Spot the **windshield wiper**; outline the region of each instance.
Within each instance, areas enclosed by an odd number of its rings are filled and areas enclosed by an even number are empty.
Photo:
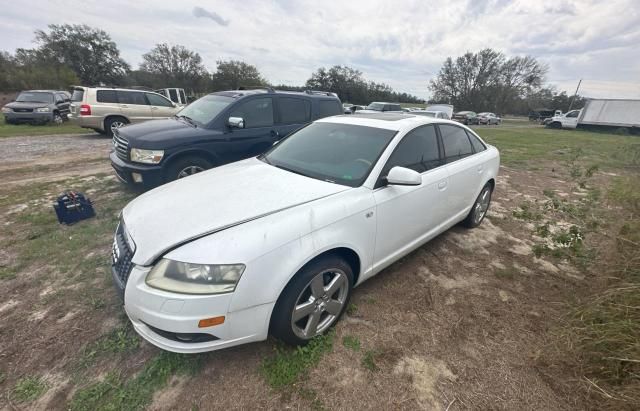
[[[197,127],[197,123],[194,120],[187,116],[183,115],[175,115],[176,118],[180,118],[186,120],[187,122],[195,127]]]
[[[295,174],[301,175],[306,177],[310,177],[309,176],[299,171],[292,169],[288,167],[282,166],[283,165],[271,164],[278,168],[291,172]]]

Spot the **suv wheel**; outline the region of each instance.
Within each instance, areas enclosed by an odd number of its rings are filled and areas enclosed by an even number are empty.
[[[110,137],[113,137],[113,134],[116,129],[124,126],[128,124],[128,122],[125,118],[121,117],[109,117],[109,118],[105,120],[104,126],[106,134]]]
[[[351,267],[342,259],[336,256],[329,255],[320,258],[304,267],[298,272],[284,290],[277,302],[271,320],[271,333],[277,338],[288,344],[297,345],[306,344],[314,337],[325,332],[336,323],[348,305],[353,285],[353,275]]]
[[[209,169],[213,166],[209,161],[199,157],[192,156],[179,159],[169,167],[168,176],[167,180],[171,181],[187,177]]]
[[[63,122],[63,117],[58,112],[54,112],[53,115],[52,121],[54,125],[61,125]]]

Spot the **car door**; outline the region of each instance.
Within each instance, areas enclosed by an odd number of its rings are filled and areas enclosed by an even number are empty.
[[[562,126],[566,128],[575,128],[577,127],[578,119],[580,111],[578,110],[574,110],[569,112],[565,115],[565,118],[563,122],[562,120]]]
[[[466,212],[473,203],[482,186],[486,169],[485,165],[487,158],[479,150],[484,151],[485,147],[477,138],[463,128],[455,125],[447,124],[438,124],[439,133],[441,137],[449,180],[449,193],[448,200],[452,218],[457,218],[462,213]],[[471,135],[475,140],[477,148],[472,144]]]
[[[177,111],[177,110],[174,104],[166,98],[158,94],[154,93],[145,93],[146,97],[151,109],[152,115],[154,119],[167,118],[172,117]]]
[[[225,137],[227,146],[226,155],[233,161],[250,157],[255,156],[264,152],[268,149],[280,138],[275,124],[274,107],[274,102],[272,97],[250,97],[243,100],[229,111],[228,118],[234,117],[243,119],[244,123],[244,128],[234,128],[228,127]]]
[[[374,256],[374,271],[387,265],[418,242],[423,241],[437,234],[438,230],[448,213],[448,174],[441,155],[435,127],[431,125],[425,125],[410,131],[396,147],[381,171],[379,181],[374,190],[377,218],[377,229]],[[390,169],[396,166],[401,166],[420,172],[422,176],[422,184],[415,186],[386,185],[384,180]]]
[[[135,123],[149,120],[153,118],[151,107],[148,103],[144,92],[135,91],[117,90],[116,92],[121,113],[132,123]]]
[[[278,131],[278,140],[307,124],[311,121],[311,103],[309,99],[304,98],[279,96],[277,100],[278,116],[277,133]]]
[[[55,100],[54,100],[57,108],[62,117],[65,118],[69,115],[70,111],[70,101],[68,97],[64,94],[62,93],[55,93]]]

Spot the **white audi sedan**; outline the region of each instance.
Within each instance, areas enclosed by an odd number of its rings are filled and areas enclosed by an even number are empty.
[[[321,119],[288,136],[263,155],[213,169],[162,186],[138,197],[124,208],[114,241],[112,271],[116,287],[124,298],[124,307],[137,333],[153,344],[170,352],[197,353],[265,339],[269,333],[290,344],[303,344],[333,326],[347,307],[353,288],[447,229],[461,222],[471,228],[481,224],[487,212],[499,167],[499,153],[468,128],[452,121],[405,114],[355,114]]]

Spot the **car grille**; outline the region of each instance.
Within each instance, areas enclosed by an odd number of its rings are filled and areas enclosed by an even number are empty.
[[[128,149],[128,140],[119,134],[117,129],[113,134],[113,145],[117,155],[121,160],[127,161],[129,160]]]
[[[112,251],[112,266],[114,271],[123,285],[126,285],[128,278],[133,266],[132,259],[134,252],[130,246],[126,238],[124,224],[121,222],[118,226],[115,236]]]
[[[33,109],[27,108],[14,108],[13,110],[14,112],[23,113],[28,113],[33,112]]]

